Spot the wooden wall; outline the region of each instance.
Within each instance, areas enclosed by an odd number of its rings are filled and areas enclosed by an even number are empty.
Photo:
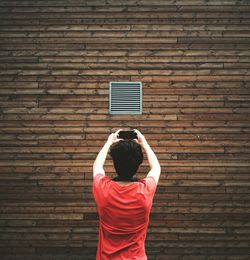
[[[1,259],[94,259],[97,245],[98,219],[91,191],[93,160],[110,132],[121,127],[135,127],[143,132],[158,156],[162,167],[162,174],[153,205],[146,246],[149,259],[174,260],[178,259],[193,260],[249,259],[250,249],[250,73],[250,1],[244,0],[169,0],[105,0],[74,0],[34,1],[0,0],[0,157],[0,243]],[[108,83],[112,81],[143,81],[143,115],[108,115]],[[139,176],[145,176],[148,168],[146,160],[141,168]],[[113,174],[111,161],[107,160],[107,174]]]

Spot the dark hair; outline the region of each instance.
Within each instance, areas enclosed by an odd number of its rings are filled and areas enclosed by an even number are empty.
[[[143,161],[143,154],[141,146],[134,141],[132,140],[120,140],[120,141],[112,145],[110,150],[110,154],[113,160],[114,165],[116,172],[118,176],[113,179],[115,181],[138,181],[138,179],[133,177],[136,173],[140,165]]]

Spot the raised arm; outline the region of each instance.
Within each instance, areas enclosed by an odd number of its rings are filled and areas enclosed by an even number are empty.
[[[117,138],[117,136],[118,132],[122,129],[120,129],[116,131],[116,132],[109,135],[108,139],[98,154],[93,165],[93,179],[97,174],[101,174],[105,175],[104,166],[109,149],[112,144],[119,141],[120,139]]]
[[[156,181],[156,183],[158,183],[161,171],[161,168],[158,160],[155,154],[146,140],[146,139],[141,133],[141,132],[136,129],[133,130],[137,133],[138,140],[136,141],[142,146],[146,153],[148,160],[150,168],[150,170],[147,175],[147,177],[152,176]]]

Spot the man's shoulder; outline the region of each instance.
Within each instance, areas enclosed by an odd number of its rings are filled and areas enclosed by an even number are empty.
[[[157,183],[154,177],[152,176],[148,176],[142,179],[140,179],[140,182],[149,183],[157,185]]]
[[[105,181],[105,180],[109,180],[109,177],[104,174],[99,173],[95,175],[93,179],[93,185],[96,186],[100,184],[98,183]]]

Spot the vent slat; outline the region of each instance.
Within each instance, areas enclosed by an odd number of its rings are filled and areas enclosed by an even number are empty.
[[[142,83],[140,82],[110,82],[110,105],[109,110],[111,114],[141,114],[142,112]]]

